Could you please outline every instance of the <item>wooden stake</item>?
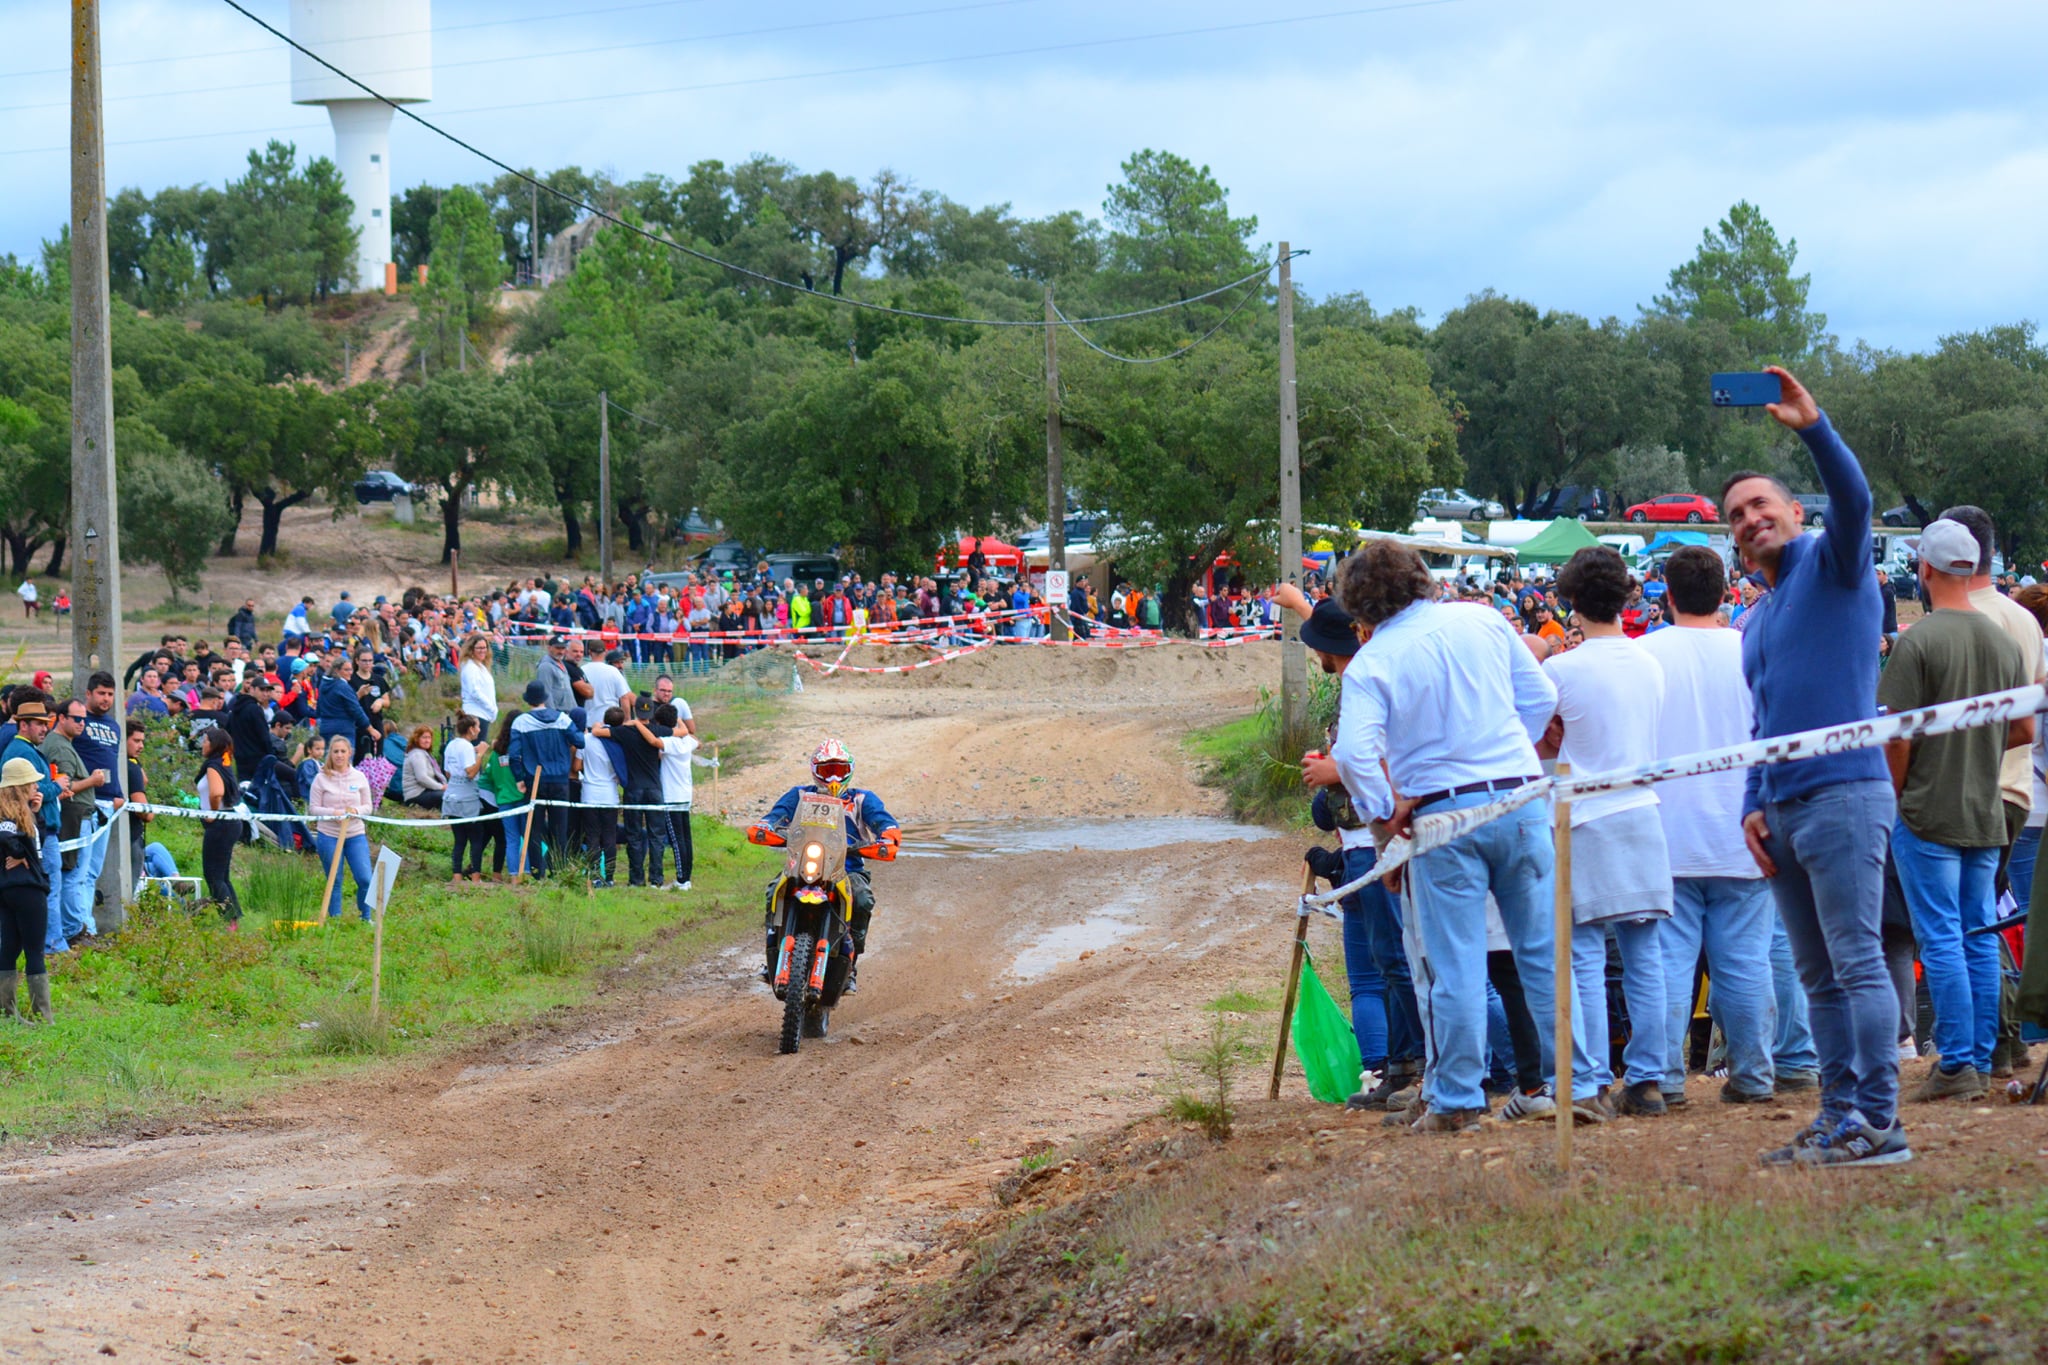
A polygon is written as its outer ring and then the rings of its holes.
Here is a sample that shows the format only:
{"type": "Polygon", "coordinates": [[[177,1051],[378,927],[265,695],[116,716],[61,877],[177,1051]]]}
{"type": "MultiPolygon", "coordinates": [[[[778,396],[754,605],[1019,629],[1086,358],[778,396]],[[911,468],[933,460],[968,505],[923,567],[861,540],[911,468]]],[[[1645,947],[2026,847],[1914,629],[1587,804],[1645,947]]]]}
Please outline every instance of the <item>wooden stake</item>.
{"type": "Polygon", "coordinates": [[[336,838],[333,858],[327,878],[326,887],[316,913],[315,922],[324,927],[329,915],[329,907],[333,901],[346,840],[347,816],[345,812],[340,821],[341,834],[336,838]]]}
{"type": "MultiPolygon", "coordinates": [[[[1573,1059],[1571,1008],[1573,980],[1572,961],[1573,904],[1572,900],[1570,802],[1561,798],[1554,803],[1555,858],[1554,885],[1555,990],[1554,1033],[1556,1124],[1556,1157],[1560,1171],[1569,1170],[1572,1160],[1573,1117],[1572,1113],[1573,1059]]],[[[1558,763],[1555,775],[1560,781],[1569,775],[1569,764],[1558,763]]]]}
{"type": "Polygon", "coordinates": [[[542,770],[538,765],[535,770],[522,842],[519,865],[515,878],[515,883],[523,882],[526,872],[531,860],[532,830],[537,809],[538,791],[542,770]]]}
{"type": "MultiPolygon", "coordinates": [[[[1269,1084],[1268,1100],[1278,1100],[1279,1092],[1291,1030],[1291,1019],[1305,956],[1309,916],[1298,911],[1290,968],[1285,987],[1276,1052],[1269,1084]]],[[[1302,894],[1306,896],[1314,891],[1315,877],[1313,870],[1305,870],[1302,894]]]]}
{"type": "Polygon", "coordinates": [[[387,874],[380,857],[372,896],[380,903],[374,922],[373,943],[371,1011],[373,1020],[380,1017],[381,963],[385,916],[390,892],[384,881],[387,874]]]}
{"type": "Polygon", "coordinates": [[[714,758],[712,772],[712,784],[713,810],[722,821],[726,813],[718,798],[719,748],[714,744],[714,758]]]}

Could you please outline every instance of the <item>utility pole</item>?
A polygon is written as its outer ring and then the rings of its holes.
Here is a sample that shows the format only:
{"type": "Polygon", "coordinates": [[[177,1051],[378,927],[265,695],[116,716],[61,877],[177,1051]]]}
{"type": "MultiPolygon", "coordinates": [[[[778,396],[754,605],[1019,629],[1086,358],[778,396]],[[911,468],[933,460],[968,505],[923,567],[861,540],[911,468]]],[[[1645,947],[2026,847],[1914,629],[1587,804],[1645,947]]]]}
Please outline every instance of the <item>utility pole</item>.
{"type": "Polygon", "coordinates": [[[609,587],[613,582],[613,554],[610,452],[608,416],[608,391],[601,391],[599,396],[600,406],[600,438],[599,449],[600,479],[598,515],[601,569],[600,574],[601,582],[609,587]]]}
{"type": "MultiPolygon", "coordinates": [[[[1046,432],[1048,504],[1048,571],[1064,574],[1066,567],[1064,528],[1066,504],[1063,470],[1063,435],[1057,359],[1057,318],[1052,284],[1047,283],[1044,293],[1045,326],[1046,432]]],[[[1062,640],[1068,638],[1064,601],[1053,602],[1047,594],[1052,638],[1062,640]]]]}
{"type": "MultiPolygon", "coordinates": [[[[121,595],[112,395],[99,13],[98,0],[73,0],[71,223],[72,388],[71,541],[74,548],[71,694],[83,696],[91,672],[120,669],[121,595]]],[[[100,886],[106,893],[96,919],[103,930],[118,931],[125,923],[125,904],[134,892],[125,823],[108,834],[100,886]]],[[[121,734],[125,709],[118,688],[110,720],[121,734]]]]}
{"type": "Polygon", "coordinates": [[[540,231],[538,215],[538,185],[534,184],[530,186],[531,201],[530,262],[531,283],[537,286],[539,282],[540,247],[540,231]]]}
{"type": "MultiPolygon", "coordinates": [[[[1300,582],[1303,546],[1291,266],[1288,242],[1279,243],[1279,284],[1278,307],[1280,397],[1280,475],[1279,532],[1280,582],[1300,582]]],[[[1290,739],[1301,737],[1307,722],[1307,679],[1305,654],[1298,646],[1298,619],[1291,613],[1282,613],[1282,734],[1290,739]]]]}

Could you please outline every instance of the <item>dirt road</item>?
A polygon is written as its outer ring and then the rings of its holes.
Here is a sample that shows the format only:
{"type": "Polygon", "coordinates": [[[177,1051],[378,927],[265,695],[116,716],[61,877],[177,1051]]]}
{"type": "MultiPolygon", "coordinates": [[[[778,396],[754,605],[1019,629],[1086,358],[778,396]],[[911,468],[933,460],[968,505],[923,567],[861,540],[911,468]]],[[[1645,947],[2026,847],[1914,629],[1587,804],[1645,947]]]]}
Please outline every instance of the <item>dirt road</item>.
{"type": "Polygon", "coordinates": [[[77,1361],[106,1349],[135,1360],[405,1361],[844,1360],[858,1348],[831,1325],[915,1257],[941,1225],[987,1207],[994,1183],[1028,1152],[1157,1107],[1166,1045],[1201,1026],[1200,1004],[1234,984],[1276,985],[1298,854],[1290,842],[1168,819],[1214,811],[1171,747],[1181,727],[1247,701],[1275,659],[1260,650],[1055,658],[1047,650],[932,670],[889,684],[833,678],[795,699],[779,760],[726,787],[736,809],[777,788],[821,730],[839,733],[915,828],[942,816],[958,823],[876,877],[880,909],[860,992],[833,1018],[833,1040],[789,1059],[773,1055],[774,1002],[753,979],[758,939],[643,991],[622,991],[572,1026],[371,1080],[302,1091],[217,1131],[18,1160],[0,1171],[0,1360],[77,1361]]]}

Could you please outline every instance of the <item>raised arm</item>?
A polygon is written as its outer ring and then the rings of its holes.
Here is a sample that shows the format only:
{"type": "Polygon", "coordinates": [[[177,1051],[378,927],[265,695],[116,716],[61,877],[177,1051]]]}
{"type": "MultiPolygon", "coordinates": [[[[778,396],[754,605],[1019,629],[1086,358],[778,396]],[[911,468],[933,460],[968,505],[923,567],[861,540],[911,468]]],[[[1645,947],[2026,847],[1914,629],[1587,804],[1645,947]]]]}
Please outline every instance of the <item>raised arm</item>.
{"type": "Polygon", "coordinates": [[[1849,586],[1872,581],[1874,566],[1870,528],[1874,497],[1857,459],[1810,394],[1790,372],[1776,365],[1766,369],[1781,379],[1783,400],[1766,408],[1775,419],[1797,433],[1812,455],[1818,476],[1830,501],[1823,529],[1823,556],[1836,580],[1849,586]]]}

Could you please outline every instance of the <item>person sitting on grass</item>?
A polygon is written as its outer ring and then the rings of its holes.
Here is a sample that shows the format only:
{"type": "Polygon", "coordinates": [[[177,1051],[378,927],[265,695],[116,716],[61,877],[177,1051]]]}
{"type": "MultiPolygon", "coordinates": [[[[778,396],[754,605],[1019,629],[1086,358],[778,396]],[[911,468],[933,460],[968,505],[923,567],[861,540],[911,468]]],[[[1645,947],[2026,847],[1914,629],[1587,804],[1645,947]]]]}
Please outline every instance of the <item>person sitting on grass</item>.
{"type": "Polygon", "coordinates": [[[447,776],[436,762],[432,750],[435,736],[432,727],[418,724],[410,733],[401,774],[402,799],[404,804],[428,810],[440,810],[448,783],[447,776]]]}

